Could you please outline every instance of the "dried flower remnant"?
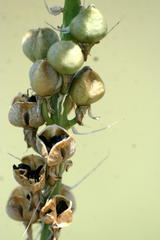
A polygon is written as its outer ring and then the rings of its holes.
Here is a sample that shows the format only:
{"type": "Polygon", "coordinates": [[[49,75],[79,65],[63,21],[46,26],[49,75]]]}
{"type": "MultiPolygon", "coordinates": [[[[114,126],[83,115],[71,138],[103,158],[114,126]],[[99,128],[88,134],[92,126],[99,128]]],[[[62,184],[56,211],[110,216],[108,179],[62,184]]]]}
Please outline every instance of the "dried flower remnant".
{"type": "Polygon", "coordinates": [[[18,183],[30,191],[34,193],[43,189],[45,185],[45,168],[46,168],[45,164],[44,159],[39,156],[35,155],[29,155],[24,157],[23,157],[20,164],[17,165],[19,166],[13,165],[13,167],[14,177],[18,183]]]}
{"type": "Polygon", "coordinates": [[[54,124],[54,125],[47,126],[41,133],[37,135],[37,139],[36,146],[37,144],[37,149],[39,153],[40,154],[47,159],[47,165],[49,166],[53,166],[65,161],[66,160],[68,159],[74,154],[75,150],[75,141],[73,137],[63,128],[59,126],[54,124]]]}

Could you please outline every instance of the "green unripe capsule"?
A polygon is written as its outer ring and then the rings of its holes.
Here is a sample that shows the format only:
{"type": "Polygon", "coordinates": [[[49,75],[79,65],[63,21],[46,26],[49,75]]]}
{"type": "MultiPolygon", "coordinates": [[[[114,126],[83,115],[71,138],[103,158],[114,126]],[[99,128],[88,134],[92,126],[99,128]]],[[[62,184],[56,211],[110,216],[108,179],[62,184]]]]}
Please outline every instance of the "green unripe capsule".
{"type": "Polygon", "coordinates": [[[98,74],[88,67],[85,67],[83,72],[83,70],[82,69],[82,74],[78,74],[78,75],[73,81],[70,92],[72,99],[78,106],[87,106],[97,101],[101,98],[102,98],[105,92],[105,89],[104,84],[102,80],[98,74]]]}
{"type": "Polygon", "coordinates": [[[107,32],[107,25],[104,19],[104,18],[98,9],[96,9],[94,5],[89,5],[86,9],[82,8],[78,15],[73,19],[70,25],[70,30],[71,34],[74,38],[80,42],[85,43],[95,43],[99,41],[106,36],[107,32]]]}
{"type": "Polygon", "coordinates": [[[47,57],[48,62],[51,64],[56,71],[62,74],[72,74],[76,72],[83,65],[84,59],[82,52],[80,47],[72,41],[61,41],[57,42],[51,46],[48,52],[47,57]]]}
{"type": "Polygon", "coordinates": [[[60,40],[56,32],[49,28],[39,28],[37,29],[32,29],[26,33],[22,40],[22,48],[24,53],[30,60],[34,62],[37,60],[46,58],[49,47],[54,43],[60,40]]]}
{"type": "Polygon", "coordinates": [[[29,73],[30,81],[31,86],[34,91],[40,96],[50,96],[58,92],[59,91],[62,84],[62,80],[59,76],[59,75],[46,60],[37,60],[32,66],[29,73]]]}

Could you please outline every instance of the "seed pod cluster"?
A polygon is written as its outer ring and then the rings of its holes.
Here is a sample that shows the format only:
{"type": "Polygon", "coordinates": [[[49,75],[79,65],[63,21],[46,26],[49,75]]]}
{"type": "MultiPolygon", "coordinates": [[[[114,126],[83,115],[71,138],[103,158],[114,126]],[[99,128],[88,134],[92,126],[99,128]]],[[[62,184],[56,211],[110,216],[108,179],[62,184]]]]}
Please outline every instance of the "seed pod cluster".
{"type": "MultiPolygon", "coordinates": [[[[33,61],[29,71],[30,85],[32,92],[27,91],[27,94],[18,94],[14,99],[11,105],[8,116],[10,123],[15,126],[23,128],[24,138],[28,148],[32,148],[36,153],[25,156],[20,159],[20,164],[13,164],[13,176],[20,186],[14,189],[9,198],[7,205],[7,212],[9,216],[15,220],[31,224],[37,222],[50,225],[50,229],[54,232],[53,237],[55,232],[59,232],[61,228],[69,225],[72,221],[72,214],[75,209],[75,200],[70,188],[63,184],[61,184],[62,174],[72,166],[71,158],[75,152],[76,148],[75,140],[68,130],[71,127],[76,124],[82,125],[83,118],[87,111],[90,112],[91,105],[101,99],[105,92],[105,88],[104,83],[100,76],[89,66],[82,67],[88,56],[91,48],[107,35],[107,25],[100,12],[93,4],[86,7],[81,7],[80,12],[71,21],[67,29],[69,29],[69,39],[60,38],[56,32],[50,28],[42,28],[32,29],[25,34],[22,41],[22,49],[26,57],[33,61]],[[74,109],[74,118],[69,121],[68,114],[74,109]],[[40,130],[43,124],[47,125],[40,130]]],[[[32,239],[31,236],[27,239],[32,239]]]]}
{"type": "Polygon", "coordinates": [[[61,228],[67,226],[71,223],[72,219],[72,213],[75,208],[75,201],[73,196],[68,187],[64,185],[61,190],[61,195],[54,195],[51,199],[47,197],[48,201],[43,201],[46,199],[45,186],[49,186],[53,189],[57,181],[61,179],[59,171],[60,167],[64,171],[68,169],[68,165],[71,165],[71,161],[68,159],[75,153],[75,141],[71,135],[67,131],[61,127],[56,125],[51,125],[46,127],[42,132],[36,134],[36,144],[38,155],[33,154],[22,157],[21,162],[17,165],[13,164],[13,174],[15,179],[20,185],[20,187],[15,188],[8,200],[7,207],[7,212],[10,217],[15,220],[24,222],[24,223],[28,222],[32,219],[31,224],[35,222],[41,221],[47,224],[53,225],[51,227],[61,228]],[[46,209],[53,209],[53,213],[48,214],[46,209]],[[73,208],[72,205],[72,200],[73,202],[73,208]]]}

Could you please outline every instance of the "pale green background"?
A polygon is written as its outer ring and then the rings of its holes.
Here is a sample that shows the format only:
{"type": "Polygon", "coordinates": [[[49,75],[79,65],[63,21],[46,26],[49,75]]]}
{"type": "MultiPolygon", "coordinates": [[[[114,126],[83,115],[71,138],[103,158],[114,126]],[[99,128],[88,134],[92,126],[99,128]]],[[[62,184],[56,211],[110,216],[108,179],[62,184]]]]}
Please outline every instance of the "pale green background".
{"type": "MultiPolygon", "coordinates": [[[[76,182],[110,152],[110,156],[99,169],[82,184],[74,190],[77,201],[77,210],[74,216],[73,224],[62,232],[61,239],[71,240],[90,239],[95,240],[99,239],[112,240],[160,240],[160,132],[159,128],[160,118],[160,99],[159,95],[160,87],[160,53],[160,30],[159,23],[160,5],[159,0],[94,0],[95,4],[103,13],[110,27],[122,18],[121,24],[98,45],[93,49],[87,64],[92,66],[102,77],[106,85],[106,95],[101,101],[93,105],[93,112],[102,117],[99,122],[86,118],[85,122],[86,128],[79,128],[80,131],[88,131],[105,126],[115,121],[120,122],[111,129],[93,135],[83,136],[75,136],[77,143],[77,152],[73,158],[74,166],[65,177],[65,181],[68,185],[72,185],[76,182]],[[94,62],[94,56],[100,59],[94,62]]],[[[1,59],[0,68],[1,88],[0,98],[1,122],[0,133],[0,158],[1,162],[0,173],[0,239],[22,240],[23,228],[20,223],[13,221],[6,216],[5,209],[6,202],[11,191],[17,184],[12,176],[12,165],[19,162],[7,155],[7,151],[19,157],[27,154],[26,148],[21,129],[9,125],[7,118],[8,110],[12,99],[19,91],[24,92],[29,87],[28,72],[31,63],[23,54],[21,50],[21,39],[24,33],[31,28],[47,26],[43,23],[46,21],[56,26],[61,23],[61,17],[52,17],[47,13],[42,0],[0,0],[0,51],[1,59]]],[[[49,1],[49,5],[60,4],[64,1],[49,1]]],[[[86,5],[93,2],[86,0],[86,5]]]]}

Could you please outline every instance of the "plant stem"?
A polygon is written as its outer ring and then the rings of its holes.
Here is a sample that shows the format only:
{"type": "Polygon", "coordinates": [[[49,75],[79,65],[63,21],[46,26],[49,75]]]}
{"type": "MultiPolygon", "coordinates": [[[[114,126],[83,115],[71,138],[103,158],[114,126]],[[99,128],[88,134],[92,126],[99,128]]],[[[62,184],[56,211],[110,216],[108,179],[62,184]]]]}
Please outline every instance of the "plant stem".
{"type": "MultiPolygon", "coordinates": [[[[65,27],[69,26],[70,23],[73,18],[79,13],[81,5],[81,1],[79,0],[65,0],[63,16],[63,27],[65,27]]],[[[56,111],[54,115],[53,113],[53,117],[50,118],[48,114],[47,109],[46,103],[45,102],[42,106],[42,112],[44,117],[45,115],[45,120],[47,124],[54,124],[52,123],[56,120],[58,125],[64,124],[67,121],[66,116],[67,116],[66,109],[64,109],[64,112],[61,118],[59,120],[57,116],[54,117],[55,114],[59,115],[60,114],[56,111]]],[[[49,229],[49,226],[51,225],[44,224],[43,227],[40,240],[49,240],[51,233],[49,229]]],[[[59,180],[54,187],[54,189],[52,193],[51,192],[52,197],[60,193],[61,187],[61,180],[59,180]]],[[[69,33],[67,34],[62,33],[61,38],[63,40],[68,40],[72,39],[71,35],[69,33]]],[[[75,124],[76,123],[75,119],[71,120],[70,120],[68,125],[71,126],[75,124]]],[[[56,98],[53,102],[52,100],[53,105],[56,101],[56,98]]],[[[68,128],[68,126],[63,126],[64,128],[68,128]]],[[[60,171],[59,175],[63,174],[60,171]]],[[[58,100],[58,95],[56,97],[58,100]]]]}
{"type": "MultiPolygon", "coordinates": [[[[81,5],[81,1],[79,0],[65,0],[64,10],[63,15],[63,27],[68,27],[72,19],[79,13],[81,5]]],[[[64,40],[71,40],[72,38],[72,37],[68,32],[67,34],[63,33],[62,32],[61,39],[64,40]]]]}

